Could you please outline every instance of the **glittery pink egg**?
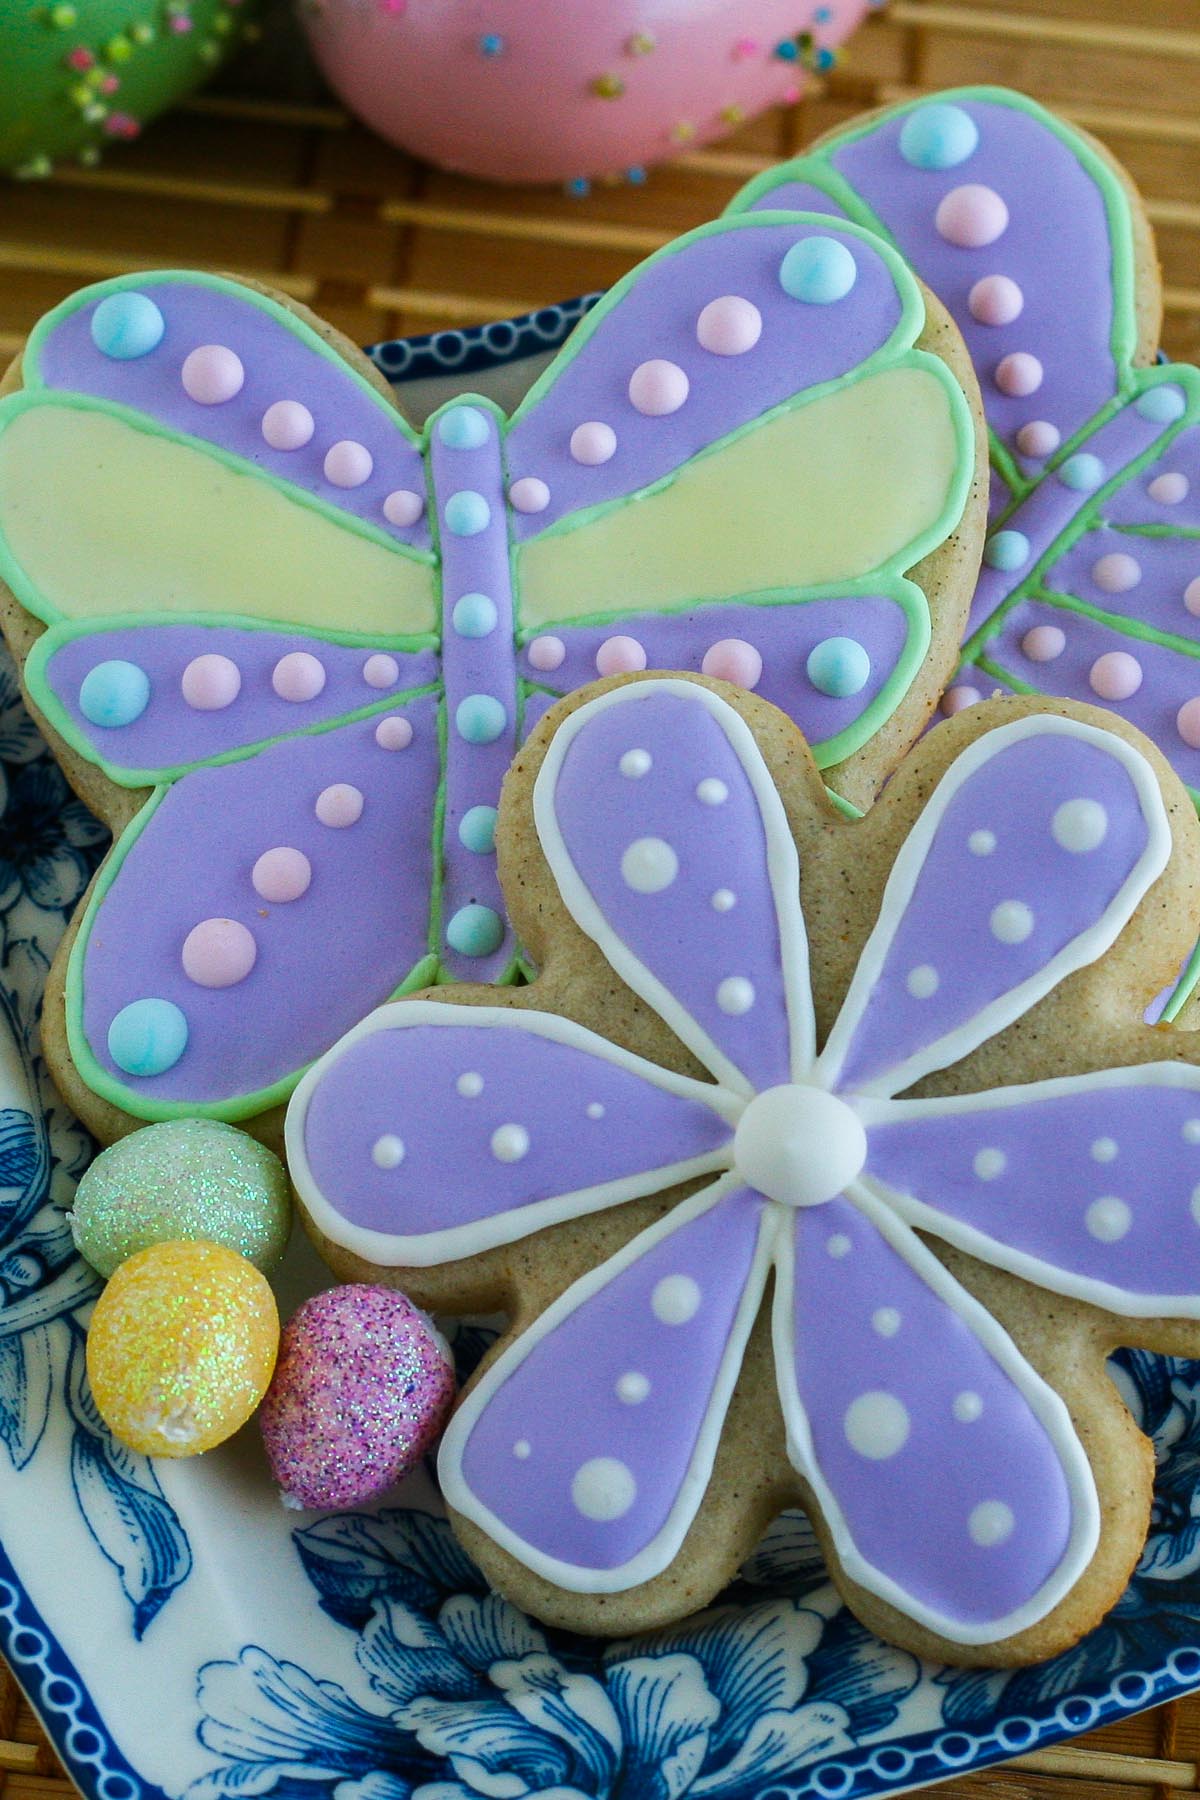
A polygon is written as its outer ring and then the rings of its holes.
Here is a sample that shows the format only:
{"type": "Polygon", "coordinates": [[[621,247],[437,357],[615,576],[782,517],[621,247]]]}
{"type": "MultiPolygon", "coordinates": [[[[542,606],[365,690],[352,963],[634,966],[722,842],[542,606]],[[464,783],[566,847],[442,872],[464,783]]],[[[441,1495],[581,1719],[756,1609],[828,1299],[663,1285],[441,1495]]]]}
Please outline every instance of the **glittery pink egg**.
{"type": "Polygon", "coordinates": [[[701,146],[784,99],[807,80],[800,56],[777,55],[780,44],[797,51],[797,34],[806,30],[818,55],[842,42],[869,11],[868,0],[829,0],[817,11],[794,0],[605,0],[600,4],[563,0],[369,0],[325,0],[297,9],[317,60],[344,102],[381,135],[422,158],[456,171],[501,181],[562,181],[591,176],[618,175],[701,146]]]}
{"type": "Polygon", "coordinates": [[[755,646],[744,640],[732,638],[716,641],[705,653],[701,665],[702,673],[711,678],[723,680],[747,689],[753,689],[761,678],[763,666],[762,656],[755,646]]]}
{"type": "Polygon", "coordinates": [[[446,1347],[431,1323],[402,1293],[387,1287],[355,1284],[332,1288],[305,1301],[283,1330],[273,1381],[258,1413],[267,1455],[286,1504],[307,1509],[349,1507],[372,1499],[411,1472],[434,1445],[447,1420],[455,1392],[455,1378],[446,1347]]]}
{"type": "Polygon", "coordinates": [[[181,679],[181,692],[188,705],[197,710],[223,710],[236,699],[241,689],[242,677],[237,665],[229,658],[219,653],[206,653],[191,660],[184,669],[181,679]]]}
{"type": "Polygon", "coordinates": [[[257,944],[249,929],[235,919],[213,917],[200,922],[188,934],[183,943],[181,957],[184,972],[195,984],[209,988],[225,988],[238,984],[251,972],[257,958],[257,944]]]}
{"type": "Polygon", "coordinates": [[[604,676],[638,672],[646,668],[647,660],[645,649],[638,640],[626,635],[618,634],[605,640],[598,649],[595,656],[595,663],[598,674],[604,676]]]}
{"type": "Polygon", "coordinates": [[[1008,224],[1009,215],[1006,203],[994,189],[978,184],[966,184],[953,189],[943,197],[936,210],[935,219],[936,228],[945,241],[959,248],[980,248],[991,244],[1001,237],[1008,224]]]}
{"type": "Polygon", "coordinates": [[[187,395],[198,404],[215,405],[226,403],[241,391],[245,378],[243,364],[233,349],[210,343],[193,349],[184,360],[181,372],[182,384],[187,395]]]}

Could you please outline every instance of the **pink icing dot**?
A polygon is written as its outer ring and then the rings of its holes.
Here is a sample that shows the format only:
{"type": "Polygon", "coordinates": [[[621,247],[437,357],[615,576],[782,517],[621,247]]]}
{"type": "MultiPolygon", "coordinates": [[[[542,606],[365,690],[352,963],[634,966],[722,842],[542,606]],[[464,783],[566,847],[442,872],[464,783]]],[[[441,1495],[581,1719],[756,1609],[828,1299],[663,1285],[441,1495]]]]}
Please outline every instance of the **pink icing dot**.
{"type": "Polygon", "coordinates": [[[222,710],[235,700],[241,688],[241,674],[236,664],[228,657],[215,653],[207,653],[191,660],[184,669],[181,679],[181,692],[188,705],[198,710],[222,710]]]}
{"type": "Polygon", "coordinates": [[[372,455],[365,446],[353,440],[340,440],[331,446],[325,456],[323,465],[325,476],[330,483],[340,488],[349,489],[361,486],[369,479],[374,467],[372,455]]]}
{"type": "Polygon", "coordinates": [[[763,327],[762,315],[757,306],[741,296],[725,295],[710,301],[699,314],[696,332],[701,347],[720,356],[738,356],[752,349],[758,343],[763,327]]]}
{"type": "Polygon", "coordinates": [[[411,724],[406,718],[394,715],[383,718],[375,728],[375,742],[384,750],[397,751],[406,748],[412,741],[413,729],[411,724]]]}
{"type": "Polygon", "coordinates": [[[312,414],[302,403],[292,400],[280,400],[268,407],[261,421],[262,436],[270,447],[279,451],[294,451],[307,445],[314,434],[315,424],[312,414]]]}
{"type": "Polygon", "coordinates": [[[761,46],[758,40],[750,36],[743,36],[736,41],[734,48],[734,54],[736,58],[743,59],[751,57],[757,54],[761,46]]]}
{"type": "Polygon", "coordinates": [[[200,405],[215,405],[224,403],[235,397],[243,387],[245,374],[242,362],[233,350],[221,345],[207,344],[192,350],[183,362],[181,373],[182,384],[188,397],[200,405]]]}
{"type": "Polygon", "coordinates": [[[1021,288],[1015,281],[1005,275],[990,275],[973,284],[968,297],[968,306],[972,316],[977,322],[990,327],[1004,326],[1016,320],[1023,310],[1024,298],[1021,288]]]}
{"type": "Polygon", "coordinates": [[[531,641],[528,647],[528,659],[531,667],[541,672],[551,672],[559,668],[565,659],[566,647],[562,640],[555,636],[547,635],[538,637],[531,641]]]}
{"type": "Polygon", "coordinates": [[[1103,555],[1092,565],[1091,576],[1096,586],[1104,592],[1114,594],[1126,592],[1136,586],[1143,576],[1141,566],[1133,556],[1123,552],[1114,552],[1103,555]]]}
{"type": "Polygon", "coordinates": [[[1193,616],[1200,617],[1200,577],[1196,577],[1189,583],[1184,592],[1184,604],[1189,613],[1193,616]]]}
{"type": "Polygon", "coordinates": [[[69,52],[66,59],[68,66],[77,71],[86,71],[93,66],[94,58],[91,52],[84,47],[80,46],[69,52]]]}
{"type": "Polygon", "coordinates": [[[295,703],[309,701],[321,693],[326,683],[326,671],[319,659],[307,652],[293,652],[286,655],[276,664],[272,674],[272,685],[275,692],[282,699],[295,703]]]}
{"type": "Polygon", "coordinates": [[[1176,716],[1176,724],[1181,739],[1189,748],[1200,749],[1200,697],[1195,697],[1182,704],[1176,716]]]}
{"type": "Polygon", "coordinates": [[[400,666],[394,657],[383,653],[376,653],[369,657],[363,666],[363,676],[368,685],[377,689],[384,689],[395,685],[400,676],[400,666]]]}
{"type": "Polygon", "coordinates": [[[948,192],[938,206],[935,216],[936,229],[946,242],[961,248],[980,248],[995,242],[1006,229],[1009,219],[1008,209],[1003,199],[991,188],[978,184],[966,184],[948,192]]]}
{"type": "Polygon", "coordinates": [[[1094,662],[1089,673],[1089,681],[1093,690],[1100,698],[1114,701],[1128,698],[1138,691],[1143,681],[1143,670],[1138,660],[1126,651],[1104,653],[1094,662]]]}
{"type": "Polygon", "coordinates": [[[1172,506],[1179,504],[1186,498],[1189,490],[1188,478],[1180,472],[1167,472],[1156,477],[1148,485],[1147,491],[1150,498],[1158,504],[1172,506]]]}
{"type": "Polygon", "coordinates": [[[1066,640],[1064,631],[1059,627],[1051,625],[1039,625],[1026,632],[1022,640],[1022,651],[1029,660],[1039,663],[1053,661],[1064,651],[1066,640]]]}
{"type": "Polygon", "coordinates": [[[634,638],[624,635],[616,635],[604,641],[596,652],[595,663],[598,672],[602,677],[641,671],[647,666],[647,657],[644,647],[634,638]]]}
{"type": "Polygon", "coordinates": [[[967,684],[959,684],[948,689],[941,699],[940,709],[945,716],[951,716],[979,702],[982,697],[980,691],[974,686],[967,684]]]}
{"type": "Polygon", "coordinates": [[[596,466],[606,463],[615,453],[617,446],[616,432],[607,423],[600,421],[586,421],[575,428],[570,439],[570,454],[576,462],[586,466],[596,466]]]}
{"type": "Polygon", "coordinates": [[[402,529],[410,527],[420,519],[424,510],[424,501],[421,495],[411,490],[399,489],[390,493],[383,502],[383,513],[388,522],[394,526],[402,529]]]}
{"type": "Polygon", "coordinates": [[[185,974],[198,985],[210,988],[225,988],[243,981],[256,963],[257,945],[251,932],[239,922],[228,918],[211,918],[198,923],[188,934],[182,947],[182,963],[185,974]]]}
{"type": "Polygon", "coordinates": [[[645,416],[663,416],[672,414],[681,408],[687,399],[690,387],[687,375],[677,364],[665,359],[651,359],[639,365],[634,371],[629,383],[629,398],[635,409],[645,416]]]}
{"type": "Polygon", "coordinates": [[[544,481],[535,477],[523,477],[514,482],[509,489],[509,499],[514,509],[523,514],[535,514],[544,511],[550,503],[550,489],[544,481]]]}
{"type": "Polygon", "coordinates": [[[338,783],[325,788],[318,796],[315,806],[316,818],[324,825],[335,828],[346,828],[356,823],[361,816],[364,805],[364,797],[359,789],[350,784],[338,783]]]}
{"type": "Polygon", "coordinates": [[[306,892],[312,880],[312,867],[308,858],[301,850],[287,846],[277,846],[263,853],[254,864],[251,880],[256,892],[263,900],[278,904],[294,901],[306,892]]]}
{"type": "Polygon", "coordinates": [[[1023,455],[1039,459],[1049,456],[1057,449],[1061,441],[1061,432],[1049,421],[1037,420],[1028,422],[1019,429],[1016,435],[1017,447],[1023,455]]]}
{"type": "Polygon", "coordinates": [[[748,689],[753,689],[761,678],[763,666],[762,656],[753,645],[744,640],[731,638],[717,641],[706,651],[701,664],[702,673],[714,679],[720,679],[748,689]]]}
{"type": "Polygon", "coordinates": [[[1043,366],[1037,357],[1028,352],[1015,352],[1004,357],[997,365],[994,374],[995,384],[1000,391],[1010,397],[1026,397],[1038,391],[1042,384],[1044,376],[1043,366]]]}

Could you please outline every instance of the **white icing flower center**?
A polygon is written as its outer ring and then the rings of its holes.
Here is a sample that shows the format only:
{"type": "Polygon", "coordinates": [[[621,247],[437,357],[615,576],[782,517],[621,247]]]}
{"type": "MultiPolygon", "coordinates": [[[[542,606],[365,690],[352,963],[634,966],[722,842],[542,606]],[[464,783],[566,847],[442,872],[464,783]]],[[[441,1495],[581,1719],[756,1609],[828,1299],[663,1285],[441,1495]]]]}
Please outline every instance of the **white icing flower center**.
{"type": "Polygon", "coordinates": [[[818,1206],[835,1198],[861,1173],[867,1154],[866,1134],[860,1120],[846,1103],[820,1088],[787,1083],[764,1091],[749,1102],[738,1124],[734,1142],[734,1165],[746,1183],[771,1199],[792,1207],[818,1206]]]}

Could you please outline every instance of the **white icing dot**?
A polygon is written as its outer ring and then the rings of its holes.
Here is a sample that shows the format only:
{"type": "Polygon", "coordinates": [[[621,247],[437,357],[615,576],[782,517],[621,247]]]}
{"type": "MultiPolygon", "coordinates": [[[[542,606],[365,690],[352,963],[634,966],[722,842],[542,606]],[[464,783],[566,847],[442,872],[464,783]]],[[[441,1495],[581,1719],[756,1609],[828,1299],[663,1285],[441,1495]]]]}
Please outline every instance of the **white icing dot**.
{"type": "Polygon", "coordinates": [[[642,894],[660,893],[673,883],[678,873],[678,858],[671,846],[662,838],[646,837],[633,841],[623,853],[621,861],[621,874],[627,886],[635,892],[642,894]]]}
{"type": "Polygon", "coordinates": [[[1124,1200],[1116,1196],[1109,1195],[1098,1198],[1086,1209],[1085,1222],[1090,1234],[1099,1241],[1109,1243],[1118,1241],[1128,1233],[1132,1220],[1131,1209],[1124,1200]]]}
{"type": "Polygon", "coordinates": [[[988,1500],[979,1503],[971,1510],[968,1521],[968,1529],[973,1542],[980,1547],[989,1548],[1002,1544],[1010,1537],[1015,1527],[1015,1519],[1010,1507],[1002,1501],[988,1500]]]}
{"type": "Polygon", "coordinates": [[[516,1162],[524,1158],[530,1147],[529,1135],[525,1128],[516,1123],[507,1123],[497,1128],[493,1133],[490,1140],[492,1153],[497,1161],[508,1164],[516,1162]]]}
{"type": "Polygon", "coordinates": [[[604,1118],[606,1109],[603,1104],[598,1102],[592,1102],[587,1105],[586,1109],[586,1116],[592,1120],[598,1120],[604,1118]]]}
{"type": "Polygon", "coordinates": [[[1193,1118],[1186,1121],[1181,1129],[1181,1135],[1184,1141],[1193,1145],[1200,1144],[1200,1118],[1193,1118]]]}
{"type": "Polygon", "coordinates": [[[980,829],[972,832],[968,839],[968,849],[974,855],[981,857],[991,855],[996,849],[997,840],[993,831],[986,829],[980,829]]]}
{"type": "Polygon", "coordinates": [[[835,1233],[827,1239],[825,1249],[832,1258],[841,1259],[850,1253],[853,1247],[851,1238],[843,1233],[835,1233]]]}
{"type": "Polygon", "coordinates": [[[1032,933],[1034,926],[1034,916],[1031,908],[1023,901],[1009,900],[1000,903],[992,911],[989,922],[992,935],[1001,943],[1012,945],[1024,942],[1032,933]]]}
{"type": "Polygon", "coordinates": [[[1091,1158],[1098,1163],[1107,1163],[1115,1159],[1118,1153],[1118,1145],[1113,1138],[1105,1136],[1095,1139],[1090,1147],[1091,1158]]]}
{"type": "Polygon", "coordinates": [[[652,1291],[651,1306],[655,1316],[661,1323],[675,1326],[689,1322],[698,1310],[701,1302],[701,1291],[697,1282],[689,1275],[676,1274],[661,1278],[652,1291]]]}
{"type": "Polygon", "coordinates": [[[518,1460],[525,1460],[530,1457],[532,1450],[529,1440],[522,1438],[513,1443],[512,1453],[518,1460]]]}
{"type": "Polygon", "coordinates": [[[1200,1184],[1193,1189],[1190,1202],[1190,1208],[1193,1219],[1198,1224],[1200,1224],[1200,1184]]]}
{"type": "Polygon", "coordinates": [[[992,1181],[1002,1175],[1007,1165],[1007,1158],[1004,1152],[996,1148],[989,1147],[980,1150],[975,1156],[973,1162],[974,1173],[981,1181],[992,1181]]]}
{"type": "Polygon", "coordinates": [[[913,997],[919,999],[928,999],[936,993],[940,984],[940,978],[935,967],[930,964],[915,965],[910,971],[906,979],[907,992],[913,997]]]}
{"type": "Polygon", "coordinates": [[[1061,804],[1054,813],[1051,828],[1054,839],[1061,848],[1076,854],[1083,854],[1098,848],[1105,838],[1108,828],[1108,816],[1105,808],[1097,801],[1085,798],[1077,798],[1061,804]]]}
{"type": "Polygon", "coordinates": [[[960,1423],[973,1423],[983,1414],[983,1403],[980,1394],[970,1390],[965,1390],[956,1395],[952,1407],[954,1418],[960,1423]]]}
{"type": "Polygon", "coordinates": [[[375,1141],[372,1150],[372,1160],[378,1168],[388,1170],[396,1168],[404,1160],[405,1148],[403,1141],[395,1134],[384,1134],[375,1141]]]}
{"type": "Polygon", "coordinates": [[[621,757],[618,764],[619,772],[627,778],[634,779],[643,777],[652,767],[652,758],[649,752],[639,747],[626,751],[621,757]]]}
{"type": "Polygon", "coordinates": [[[734,976],[724,979],[718,986],[716,993],[717,1004],[721,1011],[730,1016],[741,1016],[748,1012],[754,1004],[755,992],[753,985],[747,978],[734,976]]]}
{"type": "Polygon", "coordinates": [[[640,1372],[630,1371],[620,1376],[615,1385],[616,1396],[625,1404],[634,1405],[642,1403],[648,1396],[651,1390],[651,1384],[648,1378],[640,1372]]]}
{"type": "Polygon", "coordinates": [[[732,909],[736,903],[736,896],[732,889],[726,888],[720,888],[714,892],[711,898],[711,904],[714,910],[721,912],[726,912],[732,909]]]}
{"type": "Polygon", "coordinates": [[[585,1517],[597,1522],[611,1522],[624,1516],[634,1504],[638,1490],[633,1474],[625,1464],[615,1458],[597,1457],[583,1464],[576,1473],[571,1483],[571,1496],[576,1509],[585,1517]]]}
{"type": "Polygon", "coordinates": [[[846,1410],[843,1426],[847,1441],[858,1454],[871,1460],[885,1460],[897,1454],[903,1447],[909,1436],[911,1423],[907,1409],[899,1399],[883,1390],[872,1390],[857,1397],[846,1410]]]}
{"type": "Polygon", "coordinates": [[[476,1098],[483,1092],[484,1084],[483,1078],[478,1072],[469,1071],[464,1073],[457,1079],[456,1088],[459,1095],[466,1098],[476,1098]]]}
{"type": "Polygon", "coordinates": [[[872,1314],[872,1325],[875,1331],[881,1336],[890,1338],[896,1335],[901,1325],[901,1313],[893,1307],[881,1307],[872,1314]]]}
{"type": "Polygon", "coordinates": [[[705,806],[714,807],[722,805],[728,798],[728,789],[725,783],[715,778],[706,778],[699,783],[696,790],[696,796],[705,806]]]}

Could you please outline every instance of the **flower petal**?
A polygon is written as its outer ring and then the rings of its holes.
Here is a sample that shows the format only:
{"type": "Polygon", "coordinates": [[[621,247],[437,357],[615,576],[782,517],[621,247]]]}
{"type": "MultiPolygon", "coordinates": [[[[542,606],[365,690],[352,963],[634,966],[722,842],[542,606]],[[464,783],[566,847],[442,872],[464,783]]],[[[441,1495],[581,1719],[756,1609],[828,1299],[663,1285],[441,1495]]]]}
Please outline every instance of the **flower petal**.
{"type": "Polygon", "coordinates": [[[915,1225],[1031,1281],[1130,1317],[1200,1316],[1200,1066],[1165,1061],[953,1098],[871,1103],[867,1183],[915,1225]]]}
{"type": "Polygon", "coordinates": [[[710,690],[682,681],[662,680],[613,689],[578,709],[558,728],[535,784],[534,807],[538,834],[568,910],[625,982],[652,1006],[719,1080],[743,1093],[788,1081],[791,1069],[809,1067],[814,1042],[805,929],[800,909],[798,860],[782,802],[750,730],[734,709],[710,690]]]}
{"type": "Polygon", "coordinates": [[[1011,1340],[906,1227],[862,1191],[796,1215],[795,1236],[780,1232],[776,1277],[775,1332],[777,1365],[791,1460],[812,1488],[824,1512],[847,1576],[957,1644],[995,1643],[1038,1621],[1068,1592],[1091,1558],[1098,1536],[1098,1503],[1090,1468],[1061,1398],[1026,1363],[1011,1340]]]}
{"type": "Polygon", "coordinates": [[[442,1443],[438,1470],[446,1500],[532,1570],[578,1592],[620,1592],[652,1577],[671,1563],[703,1499],[745,1344],[761,1300],[769,1257],[770,1223],[763,1199],[729,1176],[678,1206],[570,1288],[492,1365],[460,1406],[442,1443]]]}
{"type": "Polygon", "coordinates": [[[293,1182],[322,1232],[375,1264],[427,1266],[467,1256],[562,1221],[659,1191],[727,1165],[735,1099],[719,1088],[662,1070],[561,1017],[508,1007],[477,1007],[413,1000],[381,1008],[339,1042],[302,1080],[288,1114],[287,1143],[293,1182]]]}
{"type": "Polygon", "coordinates": [[[957,1061],[1026,1011],[1071,973],[1094,962],[1111,945],[1163,868],[1171,850],[1171,833],[1156,777],[1141,754],[1119,737],[1074,719],[1037,715],[1017,720],[974,739],[943,776],[900,852],[884,893],[881,910],[821,1059],[826,1081],[853,1090],[894,1095],[930,1071],[957,1061]]]}

